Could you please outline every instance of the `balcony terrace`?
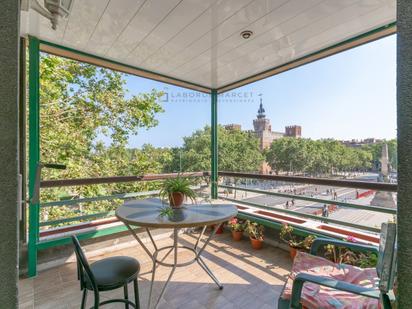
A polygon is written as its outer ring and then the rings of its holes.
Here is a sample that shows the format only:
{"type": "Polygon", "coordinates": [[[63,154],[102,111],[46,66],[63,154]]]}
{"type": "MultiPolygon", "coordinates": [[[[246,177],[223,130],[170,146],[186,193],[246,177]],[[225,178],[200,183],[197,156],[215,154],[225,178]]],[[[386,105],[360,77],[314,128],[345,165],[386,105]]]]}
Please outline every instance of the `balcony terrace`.
{"type": "MultiPolygon", "coordinates": [[[[158,307],[166,309],[183,308],[220,308],[224,309],[235,308],[276,308],[277,301],[290,270],[291,262],[288,252],[268,245],[259,251],[253,250],[246,238],[239,242],[232,241],[229,232],[225,230],[225,234],[218,234],[207,248],[203,256],[208,265],[225,287],[220,291],[213,282],[202,270],[197,264],[178,269],[171,281],[158,307]]],[[[20,309],[37,308],[52,309],[57,308],[72,309],[80,307],[81,295],[76,270],[76,264],[73,259],[69,263],[40,272],[36,278],[29,278],[20,280],[20,309]]],[[[136,257],[142,265],[139,281],[141,308],[146,308],[149,289],[152,263],[147,255],[137,244],[134,246],[91,258],[90,261],[98,260],[104,257],[122,255],[136,257]]],[[[168,268],[160,267],[155,286],[156,297],[170,272],[168,268]]],[[[194,244],[198,232],[188,232],[181,238],[180,245],[194,244]]],[[[111,292],[103,293],[103,298],[122,298],[122,289],[111,292]]],[[[157,243],[161,246],[172,242],[169,238],[157,243]]],[[[179,257],[183,260],[190,258],[190,253],[184,253],[179,257]]],[[[118,304],[113,306],[109,305],[105,308],[124,308],[118,304]]],[[[87,305],[92,306],[91,297],[87,305]]]]}
{"type": "MultiPolygon", "coordinates": [[[[265,189],[257,189],[252,186],[223,185],[225,177],[269,182],[276,188],[290,187],[290,183],[297,185],[305,184],[306,188],[336,188],[348,187],[366,191],[377,190],[388,192],[396,191],[396,184],[375,183],[352,180],[337,180],[299,177],[220,172],[221,179],[218,192],[221,199],[210,200],[206,197],[210,187],[204,182],[211,175],[207,172],[182,174],[201,182],[193,188],[206,198],[199,198],[197,203],[206,203],[219,204],[224,203],[235,204],[239,210],[238,217],[260,223],[266,227],[265,237],[266,241],[264,249],[260,251],[252,249],[246,236],[241,242],[232,241],[227,228],[224,233],[215,235],[203,255],[206,263],[224,286],[220,291],[197,264],[177,269],[160,301],[158,308],[248,308],[252,306],[259,308],[276,308],[279,297],[290,272],[292,262],[285,244],[279,243],[279,229],[282,224],[286,223],[294,227],[296,234],[302,236],[312,235],[338,239],[354,238],[357,242],[377,246],[379,242],[379,227],[322,217],[317,213],[308,214],[297,209],[270,206],[242,200],[240,192],[254,193],[254,197],[290,199],[313,205],[333,204],[336,210],[350,211],[356,218],[358,210],[370,215],[376,213],[385,216],[379,219],[384,222],[396,213],[396,208],[377,207],[323,196],[321,189],[318,196],[303,194],[286,193],[281,190],[265,189]],[[237,198],[234,190],[238,191],[237,198]]],[[[146,308],[151,278],[152,261],[143,249],[125,230],[124,225],[115,218],[113,212],[103,212],[90,215],[77,216],[48,221],[40,222],[39,239],[36,255],[39,255],[39,272],[36,278],[20,279],[20,308],[78,308],[81,300],[76,271],[76,266],[69,236],[74,235],[86,240],[91,249],[86,249],[90,262],[112,256],[134,256],[142,265],[139,278],[141,308],[146,308]]],[[[109,183],[159,181],[179,176],[176,174],[115,177],[88,179],[45,180],[40,182],[35,197],[40,196],[40,190],[52,187],[88,185],[109,183]]],[[[61,207],[67,205],[81,205],[95,202],[121,200],[127,201],[158,195],[158,191],[150,191],[81,198],[42,203],[42,207],[61,207]]],[[[159,266],[154,285],[154,298],[157,299],[170,270],[159,266]]],[[[182,229],[183,235],[179,240],[179,245],[193,245],[200,233],[199,229],[182,229]]],[[[173,241],[169,230],[164,230],[155,235],[158,247],[169,245],[173,241]]],[[[121,291],[103,293],[102,300],[121,297],[121,291]]],[[[190,259],[190,252],[179,252],[179,263],[190,259]]],[[[144,234],[146,244],[150,241],[143,229],[138,229],[138,233],[144,234]]],[[[172,258],[168,255],[163,262],[169,262],[172,258]]],[[[112,305],[114,309],[124,305],[112,305]]]]}
{"type": "MultiPolygon", "coordinates": [[[[195,264],[177,269],[162,297],[161,284],[168,281],[168,271],[160,267],[153,283],[155,296],[161,296],[159,308],[275,308],[284,284],[293,266],[287,249],[279,243],[279,230],[286,222],[300,238],[312,235],[334,241],[355,238],[356,244],[343,243],[376,253],[379,241],[384,240],[386,267],[380,289],[343,284],[333,280],[316,284],[378,299],[389,309],[389,294],[396,293],[397,308],[412,308],[412,227],[410,223],[412,192],[412,103],[412,44],[412,6],[409,0],[351,1],[249,0],[206,1],[202,0],[138,1],[99,0],[51,1],[27,1],[5,0],[2,4],[0,62],[1,137],[0,184],[0,308],[10,309],[19,308],[79,308],[82,298],[77,275],[81,277],[83,290],[99,290],[83,263],[83,273],[77,273],[72,243],[80,240],[91,262],[114,256],[132,256],[141,262],[140,274],[133,268],[133,275],[138,276],[141,309],[147,306],[150,282],[157,260],[147,255],[142,244],[154,243],[151,235],[138,245],[129,232],[143,232],[144,224],[131,228],[118,220],[115,209],[126,202],[158,195],[158,190],[139,192],[108,190],[110,195],[78,196],[72,199],[42,200],[42,191],[51,188],[154,181],[162,182],[176,174],[119,176],[82,179],[42,179],[42,168],[64,168],[58,164],[46,164],[40,150],[41,110],[41,53],[47,54],[200,92],[210,96],[210,164],[205,171],[185,176],[202,179],[193,187],[210,204],[227,203],[239,219],[246,219],[264,226],[266,243],[262,251],[252,250],[246,236],[241,242],[234,242],[227,232],[214,236],[221,221],[217,221],[210,242],[202,240],[204,252],[197,252],[196,236],[203,235],[199,230],[174,228],[173,241],[182,245],[194,244],[195,264]],[[218,142],[218,95],[393,34],[397,34],[397,131],[398,183],[370,183],[356,180],[328,179],[227,172],[219,171],[218,142]],[[396,206],[388,207],[319,195],[297,194],[276,189],[244,185],[222,179],[240,179],[359,190],[397,194],[396,206]],[[325,216],[309,210],[306,204],[299,204],[299,209],[266,204],[265,200],[290,199],[316,207],[330,205],[346,214],[325,216]],[[43,209],[76,206],[78,215],[55,218],[44,217],[43,209]],[[104,201],[111,205],[106,211],[82,214],[82,206],[104,201]],[[220,291],[213,282],[213,271],[225,286],[220,291]],[[397,226],[389,224],[381,229],[379,224],[396,216],[397,226]],[[259,199],[247,199],[228,191],[233,190],[259,199]],[[362,211],[362,218],[352,216],[357,210],[362,211]],[[202,256],[210,269],[199,263],[202,256]],[[392,289],[395,273],[397,290],[392,289]],[[370,213],[379,213],[371,220],[370,213]]],[[[317,282],[315,276],[295,277],[296,283],[289,308],[301,308],[299,284],[305,281],[317,282]]],[[[160,245],[170,244],[172,236],[161,230],[155,238],[160,245]]],[[[102,293],[102,300],[124,297],[121,290],[102,293]]],[[[103,308],[123,308],[124,304],[113,306],[109,304],[103,308]]],[[[86,305],[93,306],[91,294],[86,305]]],[[[179,258],[191,258],[183,252],[179,258]]],[[[121,282],[130,283],[131,276],[121,282]]],[[[77,252],[79,260],[85,257],[77,252]]]]}

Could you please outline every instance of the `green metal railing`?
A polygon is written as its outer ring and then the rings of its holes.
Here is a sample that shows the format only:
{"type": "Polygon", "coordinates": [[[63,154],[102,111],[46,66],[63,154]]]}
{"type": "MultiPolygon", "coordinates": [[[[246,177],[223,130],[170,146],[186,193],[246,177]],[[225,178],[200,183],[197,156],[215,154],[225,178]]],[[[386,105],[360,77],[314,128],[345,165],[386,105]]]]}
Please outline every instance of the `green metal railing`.
{"type": "MultiPolygon", "coordinates": [[[[64,179],[40,181],[42,167],[53,167],[57,165],[38,164],[34,182],[32,198],[30,200],[30,223],[35,222],[36,225],[31,224],[29,232],[29,248],[28,252],[29,264],[29,276],[35,276],[37,272],[37,257],[38,251],[49,248],[70,243],[70,237],[66,236],[60,236],[52,239],[42,240],[39,235],[49,230],[40,231],[40,227],[46,227],[61,224],[70,224],[77,221],[82,221],[86,223],[94,220],[114,217],[115,211],[105,211],[40,222],[40,209],[44,208],[68,206],[104,201],[124,200],[143,197],[158,195],[159,190],[136,192],[121,193],[102,196],[87,197],[72,199],[43,202],[40,201],[40,190],[46,188],[51,188],[73,186],[81,186],[122,183],[160,181],[178,176],[198,178],[201,177],[209,177],[209,173],[198,172],[192,173],[181,173],[159,174],[136,176],[123,176],[77,179],[64,179]]],[[[93,231],[79,233],[79,239],[86,239],[99,237],[121,232],[126,231],[126,227],[122,225],[116,225],[93,231]]],[[[195,189],[202,189],[198,185],[195,189]]],[[[81,224],[79,228],[81,231],[81,224]]]]}
{"type": "MultiPolygon", "coordinates": [[[[379,191],[397,192],[397,184],[359,181],[353,180],[348,180],[291,176],[266,175],[250,173],[226,172],[219,172],[219,177],[226,177],[246,179],[253,179],[263,181],[275,181],[289,183],[293,183],[319,185],[360,189],[379,191]]],[[[255,193],[263,195],[282,197],[291,199],[309,201],[323,204],[334,205],[355,209],[359,209],[388,214],[396,215],[397,209],[375,206],[363,205],[341,201],[294,194],[284,193],[238,186],[219,185],[218,187],[227,190],[234,190],[255,193]]],[[[219,194],[218,198],[233,202],[242,205],[254,207],[260,209],[274,211],[312,220],[325,222],[372,232],[379,233],[381,228],[362,225],[326,217],[322,217],[314,214],[309,214],[287,209],[272,207],[256,203],[227,197],[219,194]]]]}
{"type": "MultiPolygon", "coordinates": [[[[161,175],[129,176],[80,179],[52,180],[41,181],[37,190],[36,185],[36,179],[40,179],[38,172],[38,167],[40,163],[40,73],[40,49],[42,45],[52,48],[64,48],[54,44],[39,40],[34,37],[29,37],[29,228],[28,261],[29,277],[37,274],[37,254],[38,250],[69,243],[70,239],[66,237],[43,241],[39,241],[40,227],[59,224],[71,223],[77,221],[98,219],[112,216],[113,212],[109,211],[53,220],[40,223],[40,210],[45,207],[56,207],[108,200],[135,198],[145,195],[156,194],[155,191],[144,192],[122,193],[106,196],[86,197],[75,200],[55,201],[43,203],[39,202],[40,188],[45,188],[65,186],[75,186],[127,182],[161,180],[167,178],[167,174],[161,175]]],[[[266,180],[272,180],[298,183],[319,184],[333,186],[396,192],[396,185],[390,184],[375,184],[363,182],[299,177],[282,176],[227,172],[218,172],[218,133],[217,129],[218,99],[218,90],[211,89],[211,171],[194,177],[203,176],[210,177],[211,185],[211,198],[218,198],[218,176],[266,180]]],[[[317,202],[334,204],[342,206],[388,213],[396,213],[396,210],[390,210],[379,207],[374,207],[307,197],[239,187],[230,187],[230,189],[242,190],[261,194],[272,195],[317,202]]],[[[78,239],[94,238],[126,230],[125,226],[116,226],[109,228],[80,234],[78,239]]],[[[95,58],[100,61],[110,61],[90,54],[86,54],[72,49],[64,49],[69,52],[88,58],[95,58]]],[[[275,220],[269,221],[255,216],[254,220],[273,224],[277,224],[275,220]]],[[[266,209],[264,205],[253,204],[253,207],[266,209]]],[[[245,218],[253,218],[250,214],[240,213],[245,218]]],[[[296,216],[305,216],[300,213],[289,210],[296,216]]],[[[331,219],[322,218],[323,221],[332,222],[331,219]]],[[[246,203],[236,199],[236,203],[246,203]]],[[[222,184],[221,188],[229,189],[222,184]]],[[[196,84],[192,87],[201,87],[196,84]]],[[[296,232],[301,230],[297,227],[296,232]]]]}
{"type": "MultiPolygon", "coordinates": [[[[96,61],[114,65],[120,71],[133,74],[137,72],[146,73],[154,78],[152,72],[145,71],[137,68],[120,64],[97,56],[61,46],[48,42],[40,40],[34,36],[29,36],[29,85],[29,158],[28,163],[29,175],[28,180],[29,194],[28,198],[29,202],[28,236],[28,276],[35,276],[37,272],[37,251],[54,245],[67,243],[67,239],[59,240],[55,240],[48,242],[39,242],[39,229],[49,224],[70,223],[83,217],[80,216],[47,222],[40,222],[40,208],[63,205],[64,201],[55,201],[43,204],[39,202],[39,190],[36,190],[36,183],[38,168],[41,159],[40,156],[40,50],[61,55],[57,50],[68,52],[76,59],[80,61],[86,61],[96,65],[96,61]],[[75,55],[79,56],[79,60],[75,55]]],[[[169,78],[165,80],[174,84],[173,80],[178,84],[200,91],[211,93],[211,127],[212,131],[211,162],[211,194],[212,198],[216,198],[217,194],[217,169],[218,165],[217,148],[217,91],[197,85],[169,78]]],[[[38,188],[77,185],[86,185],[95,180],[97,184],[135,181],[144,181],[155,180],[149,177],[161,179],[162,175],[152,176],[145,176],[107,177],[91,180],[92,179],[57,180],[59,181],[51,180],[42,181],[38,188]]],[[[88,198],[82,202],[92,202],[95,198],[96,200],[123,199],[137,197],[143,192],[136,192],[123,195],[103,197],[88,198]]],[[[90,233],[79,236],[80,239],[107,235],[108,231],[99,231],[94,233],[90,233]]],[[[108,213],[99,213],[87,215],[87,219],[98,218],[103,218],[111,215],[109,211],[108,213]]],[[[115,227],[112,232],[120,231],[119,227],[115,227]]]]}

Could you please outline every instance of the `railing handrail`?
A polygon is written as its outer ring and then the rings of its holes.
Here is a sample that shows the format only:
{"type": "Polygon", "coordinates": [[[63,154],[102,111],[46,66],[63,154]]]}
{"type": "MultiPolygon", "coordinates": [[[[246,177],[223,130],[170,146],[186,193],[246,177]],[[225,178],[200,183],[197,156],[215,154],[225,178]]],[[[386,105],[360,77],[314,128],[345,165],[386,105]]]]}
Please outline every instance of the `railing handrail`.
{"type": "Polygon", "coordinates": [[[297,217],[304,218],[336,224],[368,231],[378,233],[380,232],[380,228],[377,228],[353,223],[339,220],[327,217],[323,217],[311,214],[304,213],[300,213],[293,210],[284,209],[280,208],[275,208],[268,206],[266,206],[251,202],[247,201],[228,198],[221,196],[219,198],[238,204],[245,205],[257,208],[274,212],[278,212],[283,213],[297,217]]]}
{"type": "MultiPolygon", "coordinates": [[[[395,192],[397,191],[397,184],[389,183],[370,182],[354,180],[346,180],[296,176],[273,175],[265,174],[249,173],[237,172],[219,171],[217,175],[222,176],[266,180],[283,181],[288,182],[310,184],[331,186],[353,188],[372,190],[395,192]]],[[[143,181],[153,181],[176,177],[180,175],[184,177],[203,177],[210,176],[210,171],[204,171],[202,172],[166,173],[160,174],[133,175],[127,176],[114,176],[104,177],[84,178],[68,179],[42,180],[40,183],[40,187],[45,188],[65,186],[88,185],[143,181]]]]}
{"type": "Polygon", "coordinates": [[[308,201],[315,202],[323,204],[343,206],[349,208],[360,209],[377,212],[391,214],[396,214],[397,210],[393,208],[382,207],[380,206],[366,205],[343,202],[336,200],[332,200],[320,198],[311,197],[303,195],[292,194],[282,193],[256,189],[246,188],[235,186],[219,185],[220,188],[249,192],[267,195],[272,196],[283,197],[292,199],[308,201]]]}
{"type": "Polygon", "coordinates": [[[171,178],[175,178],[179,176],[186,177],[199,177],[208,176],[210,172],[187,172],[183,173],[174,173],[152,174],[140,175],[136,176],[132,175],[128,176],[112,176],[106,177],[84,178],[67,179],[45,180],[40,181],[40,187],[43,188],[70,186],[86,185],[103,184],[119,183],[130,182],[151,181],[160,180],[171,178]]]}
{"type": "Polygon", "coordinates": [[[287,176],[275,175],[263,174],[249,173],[235,172],[219,171],[217,175],[221,176],[243,178],[248,178],[264,180],[282,181],[287,182],[321,185],[339,187],[373,190],[382,191],[397,192],[397,184],[387,183],[359,181],[357,180],[343,180],[337,179],[317,178],[298,176],[287,176]]]}

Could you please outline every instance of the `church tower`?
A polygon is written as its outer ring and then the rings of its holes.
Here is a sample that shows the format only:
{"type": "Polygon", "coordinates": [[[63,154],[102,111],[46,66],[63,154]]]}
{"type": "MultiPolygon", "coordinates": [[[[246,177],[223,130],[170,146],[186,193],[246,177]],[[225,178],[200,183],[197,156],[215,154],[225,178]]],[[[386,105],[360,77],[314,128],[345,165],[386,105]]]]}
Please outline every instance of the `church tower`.
{"type": "Polygon", "coordinates": [[[258,134],[264,131],[271,131],[271,128],[270,119],[267,119],[265,113],[265,109],[263,108],[262,97],[260,99],[260,105],[258,110],[257,119],[253,120],[254,131],[258,134]]]}
{"type": "Polygon", "coordinates": [[[283,137],[285,133],[279,132],[273,132],[271,126],[270,119],[266,118],[265,111],[263,105],[262,98],[260,98],[260,103],[258,111],[257,118],[253,120],[254,132],[258,138],[260,142],[260,151],[270,147],[271,143],[276,139],[283,137]]]}

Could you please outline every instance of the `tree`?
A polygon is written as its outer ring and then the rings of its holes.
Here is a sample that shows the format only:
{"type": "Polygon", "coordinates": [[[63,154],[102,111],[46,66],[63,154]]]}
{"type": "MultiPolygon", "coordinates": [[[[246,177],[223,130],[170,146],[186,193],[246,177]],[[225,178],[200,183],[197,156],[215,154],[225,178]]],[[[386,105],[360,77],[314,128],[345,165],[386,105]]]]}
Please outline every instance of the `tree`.
{"type": "Polygon", "coordinates": [[[388,146],[388,150],[389,160],[391,165],[393,169],[397,170],[397,141],[396,139],[392,139],[390,140],[386,140],[376,143],[368,145],[363,146],[362,149],[372,154],[372,162],[373,162],[375,166],[379,164],[382,152],[383,145],[386,143],[388,146]]]}
{"type": "Polygon", "coordinates": [[[314,175],[334,173],[340,171],[369,170],[372,168],[374,147],[380,147],[382,146],[364,147],[356,148],[348,147],[338,141],[330,139],[324,140],[299,139],[287,137],[276,140],[272,143],[270,148],[265,152],[267,161],[273,170],[277,172],[287,172],[309,173],[314,175]]]}
{"type": "MultiPolygon", "coordinates": [[[[146,154],[154,150],[148,146],[139,152],[127,151],[126,146],[129,136],[138,133],[140,129],[153,127],[157,125],[156,115],[164,110],[158,102],[163,93],[153,90],[149,93],[130,96],[125,89],[125,74],[68,59],[42,53],[40,65],[40,137],[41,161],[46,162],[66,163],[67,169],[63,171],[45,170],[43,178],[63,178],[100,177],[104,175],[115,175],[142,174],[148,172],[158,172],[161,168],[155,157],[146,154]],[[145,160],[136,160],[134,156],[142,156],[145,160]]],[[[108,194],[118,191],[121,185],[97,186],[44,190],[42,196],[43,200],[60,198],[64,196],[86,196],[108,194]]],[[[46,216],[59,215],[69,209],[56,207],[42,211],[46,216]]],[[[90,212],[96,211],[92,207],[105,205],[97,203],[90,207],[90,212]]]]}
{"type": "MultiPolygon", "coordinates": [[[[232,171],[257,172],[265,158],[259,149],[259,144],[258,140],[253,133],[236,130],[228,130],[221,126],[218,126],[218,162],[219,170],[232,171]]],[[[201,130],[196,131],[190,136],[184,138],[184,144],[182,148],[174,151],[175,155],[174,164],[175,168],[179,166],[180,156],[182,160],[182,171],[204,171],[210,169],[211,153],[211,130],[208,125],[201,130]]]]}

